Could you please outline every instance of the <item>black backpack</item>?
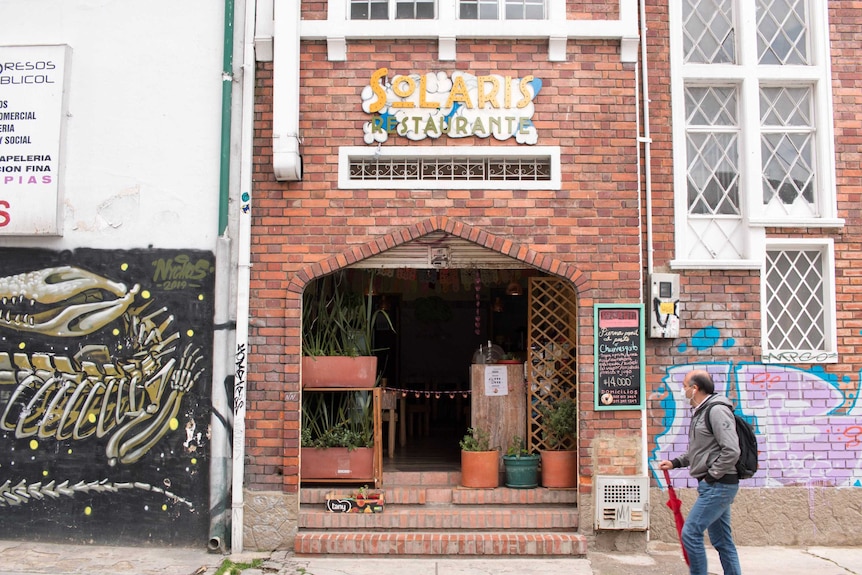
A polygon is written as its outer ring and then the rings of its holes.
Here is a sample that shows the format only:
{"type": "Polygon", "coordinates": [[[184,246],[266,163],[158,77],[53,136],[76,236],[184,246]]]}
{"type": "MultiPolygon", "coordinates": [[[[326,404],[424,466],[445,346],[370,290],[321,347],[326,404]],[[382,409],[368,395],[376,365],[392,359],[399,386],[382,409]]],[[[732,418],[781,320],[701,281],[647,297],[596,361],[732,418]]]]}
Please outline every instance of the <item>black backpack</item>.
{"type": "MultiPolygon", "coordinates": [[[[752,477],[756,472],[758,468],[758,448],[756,436],[753,427],[740,416],[733,412],[739,441],[740,452],[740,456],[736,464],[736,469],[739,479],[747,479],[752,477]]],[[[705,408],[704,413],[706,425],[711,434],[713,432],[709,416],[709,411],[716,405],[722,405],[732,410],[730,406],[723,404],[712,403],[705,408]]]]}

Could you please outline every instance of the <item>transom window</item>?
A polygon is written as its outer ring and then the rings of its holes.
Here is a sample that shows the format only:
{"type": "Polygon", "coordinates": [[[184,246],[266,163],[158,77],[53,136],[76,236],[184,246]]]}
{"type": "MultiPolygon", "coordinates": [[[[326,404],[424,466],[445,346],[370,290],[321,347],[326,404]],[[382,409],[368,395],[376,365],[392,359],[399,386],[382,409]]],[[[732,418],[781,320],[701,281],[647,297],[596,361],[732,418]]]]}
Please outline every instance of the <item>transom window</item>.
{"type": "Polygon", "coordinates": [[[550,181],[551,176],[550,158],[475,158],[452,157],[413,158],[368,158],[350,158],[350,179],[355,180],[379,180],[446,181],[450,182],[484,180],[519,181],[550,181]]]}
{"type": "Polygon", "coordinates": [[[760,266],[766,226],[838,227],[844,223],[837,218],[832,140],[832,117],[828,72],[828,33],[826,3],[813,0],[669,0],[671,20],[671,77],[674,103],[673,112],[675,166],[685,167],[675,172],[677,248],[675,267],[755,268],[760,266]]]}
{"type": "Polygon", "coordinates": [[[560,162],[560,151],[558,147],[507,148],[483,146],[445,148],[441,147],[410,147],[389,146],[379,149],[364,147],[342,147],[339,151],[339,189],[375,188],[384,189],[519,189],[561,189],[560,162]]]}

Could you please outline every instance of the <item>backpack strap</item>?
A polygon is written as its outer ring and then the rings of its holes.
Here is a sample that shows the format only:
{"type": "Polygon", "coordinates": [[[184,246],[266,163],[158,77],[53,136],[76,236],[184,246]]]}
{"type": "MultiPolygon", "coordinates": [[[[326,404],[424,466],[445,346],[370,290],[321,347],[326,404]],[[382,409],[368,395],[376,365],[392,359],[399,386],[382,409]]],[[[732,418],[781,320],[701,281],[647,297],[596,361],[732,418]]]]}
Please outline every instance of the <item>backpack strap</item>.
{"type": "MultiPolygon", "coordinates": [[[[714,435],[713,429],[709,415],[710,410],[717,405],[725,405],[723,404],[718,404],[711,402],[704,408],[703,415],[705,419],[706,426],[709,432],[714,435]]],[[[734,414],[732,406],[724,406],[731,410],[732,415],[734,414]]]]}

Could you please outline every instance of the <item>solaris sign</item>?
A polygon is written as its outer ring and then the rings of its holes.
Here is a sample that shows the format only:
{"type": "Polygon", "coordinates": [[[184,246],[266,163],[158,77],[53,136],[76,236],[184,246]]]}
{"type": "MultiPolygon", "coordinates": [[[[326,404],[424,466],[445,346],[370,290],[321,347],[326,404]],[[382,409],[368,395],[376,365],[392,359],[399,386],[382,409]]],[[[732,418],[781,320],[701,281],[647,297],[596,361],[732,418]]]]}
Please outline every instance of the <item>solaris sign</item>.
{"type": "Polygon", "coordinates": [[[450,78],[445,72],[431,72],[424,74],[395,75],[390,80],[388,68],[380,68],[373,73],[368,86],[364,87],[361,94],[363,111],[373,116],[364,126],[364,139],[367,144],[386,142],[390,133],[418,141],[427,138],[493,137],[501,141],[514,137],[518,143],[534,145],[538,139],[537,131],[532,121],[535,99],[542,87],[542,81],[534,76],[517,77],[496,75],[477,76],[465,72],[455,71],[450,78]]]}

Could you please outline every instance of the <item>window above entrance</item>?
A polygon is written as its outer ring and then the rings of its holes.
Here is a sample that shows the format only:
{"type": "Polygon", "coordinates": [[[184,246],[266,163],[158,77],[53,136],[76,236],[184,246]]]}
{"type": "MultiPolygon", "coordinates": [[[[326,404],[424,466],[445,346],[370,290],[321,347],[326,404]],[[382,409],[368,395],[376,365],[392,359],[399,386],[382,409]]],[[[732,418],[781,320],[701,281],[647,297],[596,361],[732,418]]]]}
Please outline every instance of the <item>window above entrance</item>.
{"type": "Polygon", "coordinates": [[[558,147],[506,148],[498,146],[444,147],[409,147],[387,146],[382,148],[362,147],[343,147],[339,149],[339,189],[351,189],[372,187],[382,189],[443,189],[455,187],[461,189],[488,189],[555,190],[561,188],[560,165],[560,151],[558,147]]]}

